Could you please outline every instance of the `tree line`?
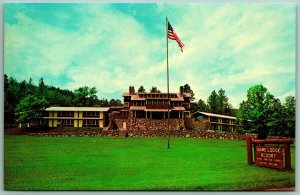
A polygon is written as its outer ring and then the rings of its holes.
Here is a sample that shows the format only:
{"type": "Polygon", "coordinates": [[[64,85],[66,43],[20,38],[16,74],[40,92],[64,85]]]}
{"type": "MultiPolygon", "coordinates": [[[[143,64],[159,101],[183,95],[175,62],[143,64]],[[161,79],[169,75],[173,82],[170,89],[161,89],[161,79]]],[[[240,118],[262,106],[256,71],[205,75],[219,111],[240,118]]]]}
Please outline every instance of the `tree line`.
{"type": "Polygon", "coordinates": [[[225,115],[236,116],[237,109],[234,109],[232,105],[229,103],[229,99],[226,94],[225,90],[221,88],[217,93],[214,89],[211,93],[207,100],[207,104],[204,100],[200,99],[199,100],[199,101],[192,106],[192,112],[200,111],[204,112],[208,112],[212,113],[225,115]]]}
{"type": "MultiPolygon", "coordinates": [[[[224,89],[214,90],[211,93],[206,102],[201,99],[191,105],[191,112],[200,111],[233,116],[237,116],[237,122],[241,125],[238,131],[242,133],[264,133],[270,135],[288,136],[295,137],[295,131],[296,100],[294,96],[287,96],[283,105],[280,100],[273,95],[263,85],[259,84],[251,87],[247,90],[247,99],[241,102],[238,109],[234,109],[229,100],[224,89]]],[[[15,78],[9,77],[5,74],[4,77],[4,115],[6,124],[14,124],[16,120],[20,122],[25,122],[33,118],[39,118],[42,110],[50,106],[102,106],[106,107],[115,106],[122,106],[122,102],[118,99],[100,99],[96,96],[98,90],[94,87],[80,87],[73,91],[68,90],[46,85],[42,77],[38,85],[34,85],[31,78],[27,81],[18,82],[15,78]]],[[[183,91],[191,94],[191,101],[195,100],[195,95],[189,84],[183,85],[183,91]]],[[[156,87],[152,87],[149,92],[161,92],[156,87]]],[[[145,92],[145,88],[141,85],[137,92],[145,92]]]]}
{"type": "MultiPolygon", "coordinates": [[[[201,99],[191,104],[191,113],[198,111],[207,112],[218,114],[233,116],[237,117],[237,124],[239,124],[238,133],[256,133],[263,137],[267,135],[295,137],[296,124],[295,120],[296,112],[296,100],[294,96],[287,96],[284,103],[281,103],[281,101],[269,92],[268,89],[261,84],[258,84],[251,87],[247,90],[247,98],[240,103],[238,109],[234,109],[228,98],[224,89],[213,90],[209,96],[206,102],[201,99]]],[[[184,87],[184,91],[192,94],[192,100],[194,100],[194,94],[190,86],[187,83],[184,87]]]]}
{"type": "Polygon", "coordinates": [[[96,95],[98,91],[97,91],[96,87],[92,87],[84,86],[72,91],[65,89],[63,89],[45,84],[44,79],[40,78],[38,85],[34,84],[31,78],[28,81],[24,80],[20,82],[13,78],[5,74],[4,77],[4,115],[6,124],[14,124],[16,120],[22,121],[26,121],[26,117],[27,118],[39,113],[40,108],[45,108],[49,106],[101,106],[105,107],[116,106],[122,106],[121,100],[117,99],[99,99],[96,95]]]}

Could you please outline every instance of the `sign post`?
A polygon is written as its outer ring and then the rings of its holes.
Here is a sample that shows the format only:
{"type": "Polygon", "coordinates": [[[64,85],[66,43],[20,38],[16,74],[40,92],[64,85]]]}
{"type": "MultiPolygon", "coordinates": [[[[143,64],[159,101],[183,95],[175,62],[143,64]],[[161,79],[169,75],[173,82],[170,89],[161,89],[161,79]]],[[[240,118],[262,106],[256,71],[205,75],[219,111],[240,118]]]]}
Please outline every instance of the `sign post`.
{"type": "Polygon", "coordinates": [[[252,139],[251,137],[247,137],[246,139],[247,147],[247,157],[248,163],[249,165],[253,164],[253,147],[254,149],[254,153],[255,165],[258,166],[287,170],[291,170],[290,144],[293,143],[290,139],[263,139],[265,140],[257,139],[252,139]]]}

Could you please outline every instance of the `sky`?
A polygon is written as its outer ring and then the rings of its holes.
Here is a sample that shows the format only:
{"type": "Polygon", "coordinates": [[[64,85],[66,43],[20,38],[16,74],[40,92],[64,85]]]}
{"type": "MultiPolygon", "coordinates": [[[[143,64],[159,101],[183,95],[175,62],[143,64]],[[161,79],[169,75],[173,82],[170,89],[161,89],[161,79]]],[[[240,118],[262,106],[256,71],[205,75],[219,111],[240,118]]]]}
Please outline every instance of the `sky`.
{"type": "Polygon", "coordinates": [[[135,86],[136,90],[142,85],[148,92],[153,85],[163,92],[167,92],[166,15],[175,31],[185,45],[182,52],[175,41],[168,40],[170,84],[170,92],[178,92],[181,85],[189,84],[195,94],[196,102],[200,99],[206,101],[213,90],[224,89],[233,107],[238,108],[240,103],[246,99],[247,89],[256,84],[262,84],[277,98],[283,102],[288,95],[295,95],[296,71],[296,4],[270,4],[264,3],[256,4],[244,3],[211,4],[157,3],[138,4],[78,3],[73,4],[17,3],[6,3],[4,7],[4,73],[20,81],[33,79],[34,84],[38,84],[40,77],[44,79],[45,84],[71,90],[85,86],[98,88],[98,99],[119,99],[123,101],[122,94],[128,91],[129,86],[135,86]]]}

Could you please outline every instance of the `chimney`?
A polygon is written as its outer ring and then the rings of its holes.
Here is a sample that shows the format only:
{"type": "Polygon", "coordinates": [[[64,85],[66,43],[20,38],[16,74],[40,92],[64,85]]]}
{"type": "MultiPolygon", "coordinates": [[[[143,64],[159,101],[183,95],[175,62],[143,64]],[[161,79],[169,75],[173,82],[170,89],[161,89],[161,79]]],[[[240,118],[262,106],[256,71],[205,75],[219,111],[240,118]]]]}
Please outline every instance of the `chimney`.
{"type": "Polygon", "coordinates": [[[129,86],[129,95],[134,95],[135,93],[135,91],[134,86],[129,86]]]}
{"type": "Polygon", "coordinates": [[[184,92],[183,87],[184,86],[180,86],[180,95],[182,98],[183,95],[183,90],[184,92]]]}

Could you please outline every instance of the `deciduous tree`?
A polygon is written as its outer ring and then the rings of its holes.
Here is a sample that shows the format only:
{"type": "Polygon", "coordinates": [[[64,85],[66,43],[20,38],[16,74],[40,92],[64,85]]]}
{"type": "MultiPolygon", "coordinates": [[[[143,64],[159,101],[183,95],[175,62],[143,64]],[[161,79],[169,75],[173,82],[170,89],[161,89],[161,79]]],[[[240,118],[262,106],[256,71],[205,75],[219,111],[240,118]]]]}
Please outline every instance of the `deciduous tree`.
{"type": "Polygon", "coordinates": [[[43,98],[42,99],[38,98],[37,97],[32,95],[28,95],[20,101],[20,102],[16,107],[17,117],[17,121],[23,123],[27,123],[34,122],[41,118],[42,114],[47,107],[48,107],[49,103],[43,98]]]}
{"type": "Polygon", "coordinates": [[[247,92],[247,100],[242,102],[240,105],[238,117],[242,124],[252,132],[258,133],[261,138],[265,137],[269,129],[274,127],[274,122],[272,118],[274,114],[275,104],[278,108],[278,103],[274,96],[268,92],[267,88],[260,84],[259,85],[255,85],[249,88],[247,92]]]}
{"type": "Polygon", "coordinates": [[[75,104],[78,106],[93,106],[96,102],[97,98],[96,93],[97,93],[97,89],[94,87],[91,88],[87,86],[84,86],[79,88],[74,91],[75,95],[75,104]]]}
{"type": "Polygon", "coordinates": [[[284,121],[286,126],[285,126],[288,136],[295,137],[296,121],[295,123],[296,109],[296,101],[294,96],[289,96],[284,100],[286,100],[284,104],[283,103],[284,121]]]}

